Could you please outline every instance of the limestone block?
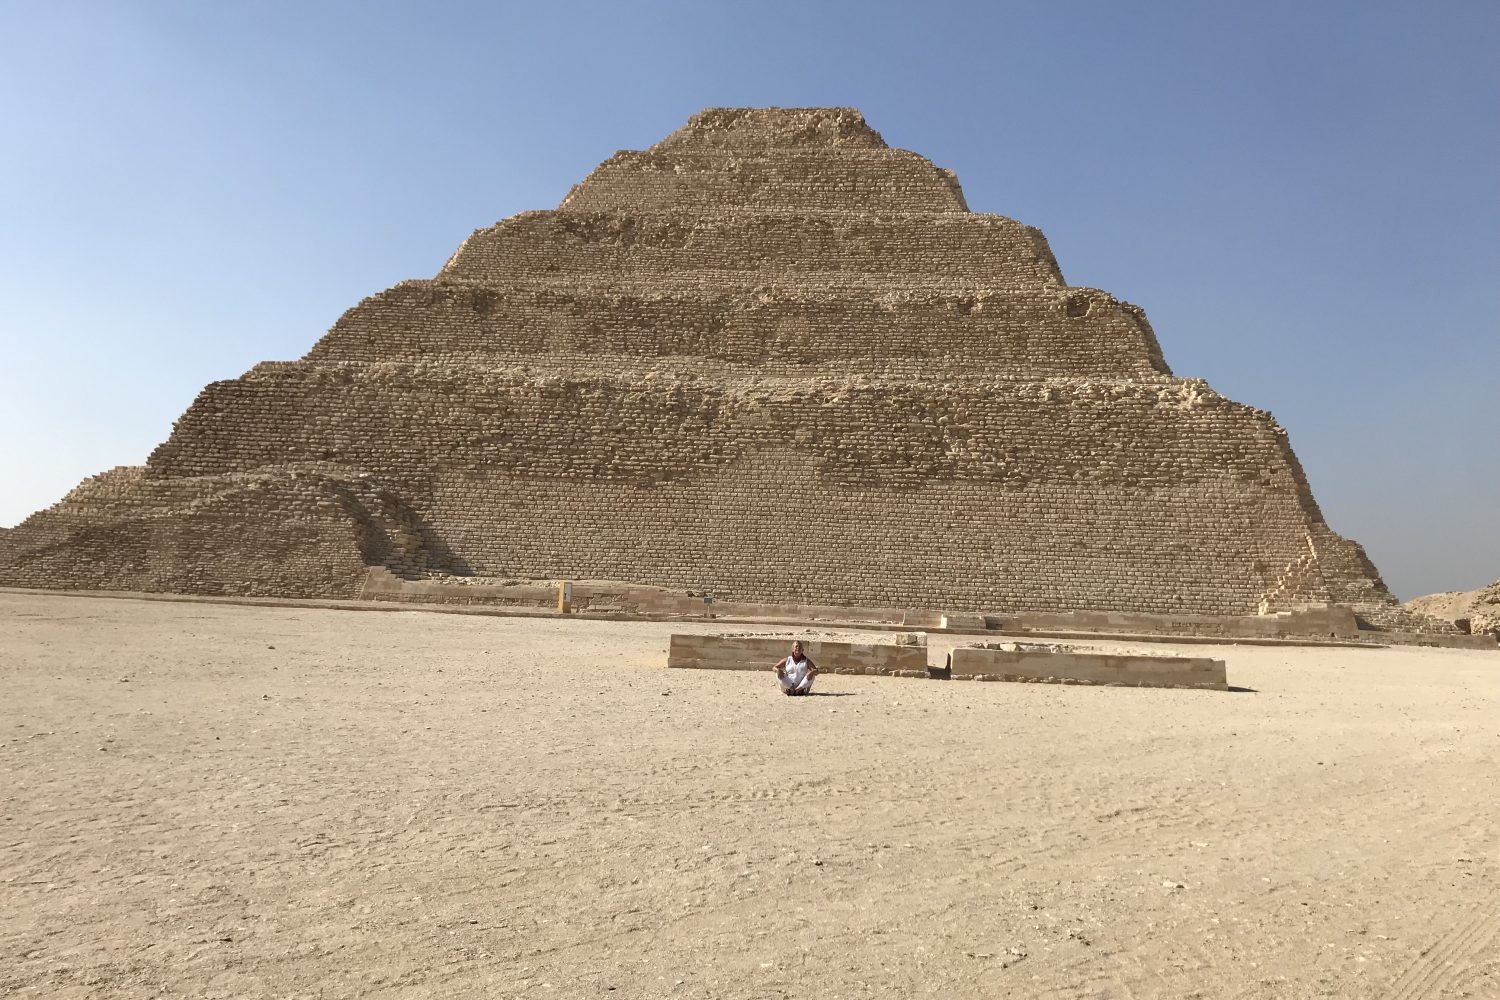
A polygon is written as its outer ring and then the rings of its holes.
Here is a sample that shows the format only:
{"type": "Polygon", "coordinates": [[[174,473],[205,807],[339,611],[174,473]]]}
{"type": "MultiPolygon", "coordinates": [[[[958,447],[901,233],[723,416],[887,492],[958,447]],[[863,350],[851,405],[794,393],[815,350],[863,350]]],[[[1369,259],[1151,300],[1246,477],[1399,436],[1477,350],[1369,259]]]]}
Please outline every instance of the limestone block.
{"type": "Polygon", "coordinates": [[[993,648],[971,646],[955,648],[950,656],[949,667],[953,679],[980,679],[1119,686],[1178,687],[1228,690],[1224,661],[1200,658],[1089,653],[1084,652],[993,648]]]}
{"type": "MultiPolygon", "coordinates": [[[[673,668],[740,670],[770,670],[778,660],[789,654],[792,638],[672,634],[667,666],[673,668]]],[[[850,643],[811,639],[803,641],[804,651],[824,673],[928,676],[928,655],[925,645],[907,645],[850,643]]]]}

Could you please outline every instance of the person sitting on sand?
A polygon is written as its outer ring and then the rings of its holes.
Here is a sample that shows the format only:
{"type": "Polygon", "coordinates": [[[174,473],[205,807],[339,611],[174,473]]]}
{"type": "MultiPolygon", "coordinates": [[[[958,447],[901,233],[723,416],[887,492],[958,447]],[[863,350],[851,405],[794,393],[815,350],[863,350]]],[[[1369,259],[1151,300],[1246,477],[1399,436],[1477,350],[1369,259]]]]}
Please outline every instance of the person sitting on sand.
{"type": "Polygon", "coordinates": [[[774,669],[784,694],[790,696],[804,695],[809,694],[818,669],[812,660],[805,656],[801,642],[796,640],[791,647],[791,655],[775,663],[774,669]]]}

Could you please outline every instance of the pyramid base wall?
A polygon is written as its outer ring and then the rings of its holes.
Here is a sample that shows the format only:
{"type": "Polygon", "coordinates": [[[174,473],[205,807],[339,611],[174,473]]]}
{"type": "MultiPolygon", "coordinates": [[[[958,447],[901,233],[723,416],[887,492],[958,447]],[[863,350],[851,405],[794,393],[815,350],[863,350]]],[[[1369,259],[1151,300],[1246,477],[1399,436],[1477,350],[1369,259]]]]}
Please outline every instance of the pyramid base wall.
{"type": "Polygon", "coordinates": [[[724,601],[935,609],[997,613],[1075,611],[1255,615],[1274,574],[1305,546],[1306,522],[1294,499],[1272,493],[1247,500],[1242,482],[1200,483],[1179,488],[1082,490],[1045,485],[1016,489],[985,482],[946,482],[910,491],[830,485],[792,456],[763,455],[713,477],[646,487],[610,481],[546,480],[490,475],[440,483],[423,506],[426,518],[475,575],[523,580],[612,580],[714,595],[724,601]],[[1265,522],[1260,531],[1245,531],[1246,511],[1265,522]]]}
{"type": "Polygon", "coordinates": [[[906,489],[829,484],[805,455],[767,451],[705,476],[647,486],[605,479],[553,479],[467,472],[418,488],[336,467],[286,468],[187,478],[148,478],[137,469],[87,482],[61,503],[0,537],[0,586],[302,597],[357,597],[374,565],[414,588],[435,579],[486,577],[518,581],[605,580],[759,606],[916,609],[996,615],[1076,613],[1254,617],[1278,571],[1306,548],[1309,528],[1302,507],[1284,491],[1252,492],[1241,479],[1205,480],[1169,488],[1017,486],[970,480],[906,489]]]}

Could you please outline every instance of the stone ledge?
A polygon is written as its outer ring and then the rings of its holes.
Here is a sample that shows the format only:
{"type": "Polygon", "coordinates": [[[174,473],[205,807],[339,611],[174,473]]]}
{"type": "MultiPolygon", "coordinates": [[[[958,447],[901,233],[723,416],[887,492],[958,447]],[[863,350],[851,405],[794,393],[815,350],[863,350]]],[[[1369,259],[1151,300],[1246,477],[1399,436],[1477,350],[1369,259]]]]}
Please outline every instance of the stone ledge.
{"type": "MultiPolygon", "coordinates": [[[[1360,639],[1336,640],[1297,636],[1257,638],[1151,633],[1073,631],[1014,631],[943,628],[936,624],[941,615],[915,614],[903,625],[890,620],[860,620],[850,615],[822,618],[723,613],[736,605],[714,604],[712,613],[680,614],[634,610],[575,610],[567,617],[598,621],[654,621],[711,620],[717,624],[734,625],[839,628],[896,633],[919,626],[941,634],[1004,637],[1025,641],[1047,639],[1191,645],[1238,645],[1386,649],[1391,643],[1494,652],[1500,647],[1493,636],[1441,636],[1438,641],[1427,641],[1429,637],[1398,633],[1363,632],[1360,639]],[[928,616],[935,624],[922,626],[928,616]]],[[[313,608],[329,610],[438,613],[496,617],[558,617],[555,589],[547,591],[550,604],[508,604],[488,601],[460,602],[440,599],[367,594],[357,598],[311,598],[194,594],[153,591],[0,586],[0,593],[46,596],[236,605],[251,607],[313,608]]],[[[842,612],[860,609],[838,608],[842,612]]]]}

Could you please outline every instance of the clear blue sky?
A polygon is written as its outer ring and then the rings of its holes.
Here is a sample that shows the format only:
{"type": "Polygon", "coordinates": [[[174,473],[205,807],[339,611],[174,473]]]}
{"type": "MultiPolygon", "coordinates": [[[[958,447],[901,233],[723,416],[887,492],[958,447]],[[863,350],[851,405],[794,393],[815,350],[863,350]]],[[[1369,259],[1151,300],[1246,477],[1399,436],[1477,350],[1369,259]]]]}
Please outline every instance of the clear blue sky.
{"type": "Polygon", "coordinates": [[[1071,283],[1104,288],[1147,309],[1173,370],[1275,414],[1287,428],[1332,527],[1362,542],[1399,596],[1475,587],[1500,576],[1500,5],[1493,0],[1319,2],[670,2],[532,3],[0,0],[0,524],[14,524],[99,470],[142,461],[207,381],[237,376],[257,361],[300,357],[347,306],[403,278],[431,276],[470,230],[522,210],[550,207],[615,149],[649,146],[706,105],[854,105],[891,142],[958,171],[972,209],[1013,216],[1045,230],[1071,283]]]}

